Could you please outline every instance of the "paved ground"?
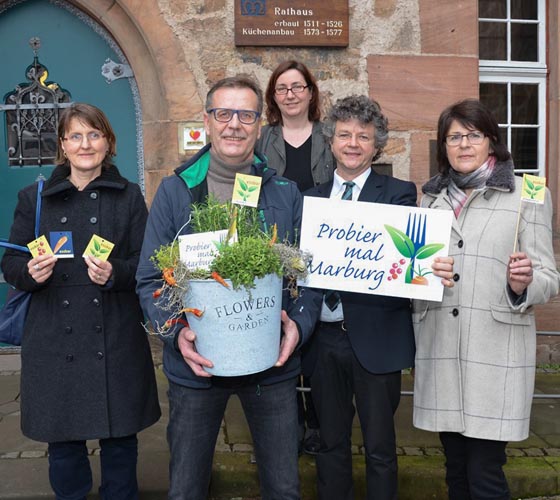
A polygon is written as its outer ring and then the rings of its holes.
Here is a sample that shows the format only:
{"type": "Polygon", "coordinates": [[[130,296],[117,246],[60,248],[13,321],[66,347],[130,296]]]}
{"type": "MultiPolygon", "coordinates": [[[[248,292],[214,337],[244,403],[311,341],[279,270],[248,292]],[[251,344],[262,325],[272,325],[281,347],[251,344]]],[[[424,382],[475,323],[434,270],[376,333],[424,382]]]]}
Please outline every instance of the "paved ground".
{"type": "MultiPolygon", "coordinates": [[[[0,499],[35,499],[52,498],[47,479],[46,445],[25,439],[19,429],[19,356],[15,354],[0,354],[0,499]]],[[[560,499],[560,400],[546,398],[534,400],[531,434],[528,440],[513,444],[508,448],[509,460],[506,469],[514,498],[560,499]]],[[[411,425],[411,396],[403,396],[396,420],[398,437],[400,500],[446,499],[444,480],[443,456],[436,434],[415,430],[411,425]]],[[[238,399],[232,399],[228,407],[216,449],[211,495],[214,500],[258,498],[256,467],[253,462],[251,440],[238,399]]],[[[158,423],[140,434],[139,479],[142,499],[153,500],[166,498],[168,457],[165,430],[167,420],[166,379],[158,368],[158,383],[164,416],[158,423]]],[[[301,456],[302,498],[311,500],[315,499],[315,468],[313,457],[301,456]]],[[[356,421],[354,436],[354,467],[358,499],[364,496],[364,469],[360,433],[356,421]]],[[[541,394],[560,393],[560,373],[538,373],[537,392],[541,394]]],[[[90,445],[96,485],[98,481],[97,442],[91,442],[90,445]]],[[[404,375],[404,390],[411,390],[411,377],[404,375]]]]}

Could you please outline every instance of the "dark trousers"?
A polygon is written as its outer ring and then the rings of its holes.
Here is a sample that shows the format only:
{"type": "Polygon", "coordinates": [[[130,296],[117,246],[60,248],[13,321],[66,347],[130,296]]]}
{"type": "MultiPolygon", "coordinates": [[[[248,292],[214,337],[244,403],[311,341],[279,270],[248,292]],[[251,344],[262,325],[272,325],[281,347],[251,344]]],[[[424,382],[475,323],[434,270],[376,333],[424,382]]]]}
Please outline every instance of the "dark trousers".
{"type": "MultiPolygon", "coordinates": [[[[313,390],[306,392],[298,392],[298,422],[300,429],[305,434],[305,429],[315,430],[319,430],[319,424],[313,400],[313,390]]],[[[311,374],[316,361],[316,352],[314,344],[315,335],[313,335],[300,350],[301,356],[302,374],[299,378],[299,385],[304,387],[311,388],[311,374]]]]}
{"type": "MultiPolygon", "coordinates": [[[[311,429],[318,429],[319,425],[313,400],[313,395],[311,391],[302,392],[298,391],[298,423],[300,427],[311,429]]],[[[298,386],[309,388],[311,385],[311,378],[301,375],[298,380],[298,386]]]]}
{"type": "Polygon", "coordinates": [[[260,386],[248,381],[239,385],[232,380],[215,377],[210,388],[198,389],[181,386],[170,381],[168,394],[170,410],[167,434],[171,455],[169,500],[207,500],[211,476],[215,445],[228,400],[234,393],[239,397],[251,432],[256,459],[262,500],[300,500],[297,444],[297,406],[295,386],[295,377],[275,384],[260,386]]]}
{"type": "MultiPolygon", "coordinates": [[[[138,498],[138,489],[136,472],[138,444],[136,434],[128,437],[101,439],[100,443],[101,485],[99,489],[100,498],[106,500],[134,500],[138,498]]],[[[92,475],[85,441],[70,441],[48,443],[49,465],[49,479],[57,500],[84,500],[92,487],[92,475]]]]}
{"type": "Polygon", "coordinates": [[[320,323],[314,335],[317,343],[317,362],[311,377],[314,401],[318,417],[320,429],[321,448],[316,458],[318,483],[318,495],[321,500],[350,500],[354,498],[352,474],[351,431],[356,408],[358,412],[364,441],[366,464],[367,499],[384,500],[395,500],[397,496],[397,467],[396,444],[393,417],[400,401],[401,373],[373,374],[365,370],[356,359],[348,337],[338,324],[320,323]]]}
{"type": "Polygon", "coordinates": [[[507,459],[505,451],[507,443],[502,441],[485,440],[467,437],[457,433],[441,432],[440,437],[446,455],[446,479],[450,500],[511,500],[507,481],[502,468],[507,459]]]}

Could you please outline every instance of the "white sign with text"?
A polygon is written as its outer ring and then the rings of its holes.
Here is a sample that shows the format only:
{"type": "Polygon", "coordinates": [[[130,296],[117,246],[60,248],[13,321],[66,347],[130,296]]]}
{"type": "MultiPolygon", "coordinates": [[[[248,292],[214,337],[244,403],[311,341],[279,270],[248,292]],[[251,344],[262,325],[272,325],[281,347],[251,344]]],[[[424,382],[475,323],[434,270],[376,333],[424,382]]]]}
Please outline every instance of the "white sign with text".
{"type": "Polygon", "coordinates": [[[435,257],[448,255],[453,212],[395,205],[310,197],[304,197],[303,214],[300,243],[300,248],[311,253],[313,257],[309,269],[309,276],[303,285],[311,287],[437,301],[442,301],[443,289],[441,279],[434,276],[431,269],[432,262],[435,257]]]}
{"type": "MultiPolygon", "coordinates": [[[[179,236],[179,249],[180,259],[190,270],[203,269],[209,269],[210,265],[218,254],[221,247],[227,239],[228,230],[221,230],[217,231],[201,233],[197,233],[179,236]]],[[[236,233],[230,240],[230,242],[238,241],[236,233]]]]}

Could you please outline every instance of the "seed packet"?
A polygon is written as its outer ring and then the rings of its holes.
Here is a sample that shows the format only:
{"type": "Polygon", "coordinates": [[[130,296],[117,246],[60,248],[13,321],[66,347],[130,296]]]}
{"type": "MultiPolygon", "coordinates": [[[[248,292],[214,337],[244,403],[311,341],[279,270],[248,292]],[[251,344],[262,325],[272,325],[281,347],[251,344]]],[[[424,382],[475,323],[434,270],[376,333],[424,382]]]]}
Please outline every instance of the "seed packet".
{"type": "Polygon", "coordinates": [[[95,234],[94,234],[91,239],[87,246],[85,252],[84,250],[83,256],[91,256],[96,257],[106,262],[114,246],[114,244],[108,240],[106,240],[95,234]]]}
{"type": "Polygon", "coordinates": [[[73,243],[71,231],[58,231],[54,232],[50,232],[49,237],[51,246],[55,255],[60,258],[70,258],[74,257],[73,243]]]}
{"type": "Polygon", "coordinates": [[[262,177],[237,173],[235,179],[232,200],[232,204],[243,205],[253,207],[257,207],[262,180],[262,177]]]}
{"type": "Polygon", "coordinates": [[[45,236],[43,235],[38,238],[27,244],[28,247],[34,259],[35,258],[42,255],[52,255],[53,252],[45,236]]]}

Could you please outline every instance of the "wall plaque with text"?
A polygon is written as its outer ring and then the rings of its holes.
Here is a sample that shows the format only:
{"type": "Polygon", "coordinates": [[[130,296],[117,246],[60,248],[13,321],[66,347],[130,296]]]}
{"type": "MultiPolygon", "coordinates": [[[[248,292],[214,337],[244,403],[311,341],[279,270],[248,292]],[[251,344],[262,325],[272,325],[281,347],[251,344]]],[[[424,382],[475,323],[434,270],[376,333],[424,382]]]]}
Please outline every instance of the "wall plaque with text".
{"type": "Polygon", "coordinates": [[[235,0],[235,46],[321,46],[344,47],[348,46],[349,40],[349,13],[348,0],[235,0]]]}

